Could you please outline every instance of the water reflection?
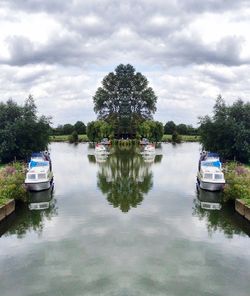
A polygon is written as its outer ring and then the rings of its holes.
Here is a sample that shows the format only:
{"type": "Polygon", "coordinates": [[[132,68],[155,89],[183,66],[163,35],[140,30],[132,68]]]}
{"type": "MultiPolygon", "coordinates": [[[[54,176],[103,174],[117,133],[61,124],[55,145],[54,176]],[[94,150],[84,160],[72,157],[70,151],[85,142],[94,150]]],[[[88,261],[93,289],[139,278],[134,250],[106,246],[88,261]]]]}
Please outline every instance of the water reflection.
{"type": "Polygon", "coordinates": [[[0,234],[1,236],[4,232],[6,236],[14,234],[19,238],[23,238],[27,232],[34,231],[41,235],[44,227],[45,221],[51,219],[58,214],[57,212],[56,201],[53,197],[53,188],[49,188],[51,189],[39,192],[29,192],[29,200],[28,204],[17,204],[15,213],[5,220],[0,226],[0,234]]]}
{"type": "Polygon", "coordinates": [[[214,192],[203,190],[197,185],[197,196],[200,206],[202,209],[211,210],[220,210],[222,207],[222,198],[223,200],[222,192],[214,192]]]}
{"type": "Polygon", "coordinates": [[[44,210],[49,208],[51,203],[53,192],[53,186],[48,190],[46,190],[38,192],[29,192],[29,201],[28,206],[30,210],[44,210]]]}
{"type": "Polygon", "coordinates": [[[223,193],[221,192],[211,192],[203,190],[197,187],[197,199],[194,199],[193,204],[193,215],[198,217],[200,221],[201,220],[206,220],[206,224],[208,232],[210,236],[216,231],[222,231],[228,238],[232,238],[234,234],[239,234],[244,235],[245,232],[250,237],[250,225],[245,219],[241,217],[235,212],[233,204],[229,203],[222,203],[223,193]]]}
{"type": "MultiPolygon", "coordinates": [[[[147,194],[153,185],[153,177],[150,166],[155,160],[155,155],[151,156],[143,157],[134,149],[125,147],[125,149],[117,147],[113,153],[104,159],[100,159],[96,158],[96,160],[99,164],[99,171],[97,177],[97,183],[98,187],[106,197],[110,204],[112,204],[115,208],[119,208],[123,212],[127,212],[132,208],[137,207],[143,200],[144,195],[147,194]]],[[[157,158],[158,162],[159,158],[157,158]]]]}

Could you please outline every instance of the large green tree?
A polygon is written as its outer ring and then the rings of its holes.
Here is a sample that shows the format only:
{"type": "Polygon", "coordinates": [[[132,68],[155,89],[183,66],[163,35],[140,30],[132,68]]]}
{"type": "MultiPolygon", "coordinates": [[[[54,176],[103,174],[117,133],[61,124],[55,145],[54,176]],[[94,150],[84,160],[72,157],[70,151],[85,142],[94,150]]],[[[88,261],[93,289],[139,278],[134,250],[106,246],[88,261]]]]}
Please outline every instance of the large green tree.
{"type": "Polygon", "coordinates": [[[115,134],[119,135],[126,134],[135,134],[138,124],[144,120],[151,119],[153,114],[156,110],[156,104],[157,98],[152,88],[148,86],[148,81],[146,77],[140,73],[135,71],[135,68],[129,64],[125,65],[121,64],[116,67],[115,71],[108,74],[102,81],[102,87],[98,88],[94,97],[93,96],[94,104],[94,109],[98,116],[98,119],[104,120],[111,124],[114,128],[115,134]]]}
{"type": "Polygon", "coordinates": [[[7,162],[16,158],[19,159],[24,159],[29,156],[32,151],[37,151],[44,150],[47,146],[49,142],[50,126],[50,119],[44,116],[38,117],[35,103],[33,97],[29,96],[25,102],[24,106],[20,106],[11,99],[4,103],[0,103],[0,162],[7,162]]]}
{"type": "Polygon", "coordinates": [[[250,103],[245,103],[240,99],[235,102],[231,106],[227,106],[221,96],[218,96],[214,108],[212,117],[208,116],[200,118],[200,130],[201,142],[205,149],[219,152],[225,159],[235,159],[244,162],[250,162],[250,103]]]}

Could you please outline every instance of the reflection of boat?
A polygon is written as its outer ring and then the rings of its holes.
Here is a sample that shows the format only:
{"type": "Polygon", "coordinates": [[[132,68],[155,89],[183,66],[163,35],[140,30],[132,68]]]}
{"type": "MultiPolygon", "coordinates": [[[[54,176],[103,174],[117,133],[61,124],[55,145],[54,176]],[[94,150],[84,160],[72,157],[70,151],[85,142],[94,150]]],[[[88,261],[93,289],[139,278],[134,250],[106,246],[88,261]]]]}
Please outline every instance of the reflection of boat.
{"type": "Polygon", "coordinates": [[[222,207],[222,203],[221,205],[222,200],[222,196],[221,192],[214,192],[202,190],[201,189],[198,185],[197,188],[197,194],[199,202],[200,205],[202,209],[211,210],[220,210],[222,207]]]}
{"type": "Polygon", "coordinates": [[[98,163],[102,163],[106,162],[106,161],[108,157],[108,155],[106,154],[96,154],[95,157],[96,162],[98,163]]]}
{"type": "Polygon", "coordinates": [[[143,157],[144,162],[149,163],[153,163],[155,159],[155,154],[153,153],[151,154],[146,154],[142,155],[143,157]]]}
{"type": "Polygon", "coordinates": [[[199,184],[201,189],[203,189],[211,191],[218,191],[223,189],[225,184],[224,173],[223,175],[221,163],[218,155],[219,154],[207,152],[209,153],[202,153],[201,157],[199,161],[199,169],[197,175],[197,180],[199,184]]]}
{"type": "Polygon", "coordinates": [[[95,149],[95,154],[108,154],[108,152],[105,146],[101,144],[97,143],[99,144],[96,144],[95,149]]]}
{"type": "Polygon", "coordinates": [[[100,143],[100,144],[105,145],[109,145],[112,143],[107,139],[109,138],[103,138],[100,143]]]}
{"type": "Polygon", "coordinates": [[[30,192],[29,195],[29,209],[32,210],[42,210],[47,209],[50,207],[50,203],[52,198],[53,188],[53,186],[51,186],[51,188],[49,190],[37,192],[30,192]]]}
{"type": "Polygon", "coordinates": [[[148,145],[149,144],[149,140],[145,138],[144,138],[140,141],[140,145],[148,145]]]}
{"type": "Polygon", "coordinates": [[[150,155],[155,154],[156,150],[155,152],[155,146],[153,144],[149,144],[145,146],[142,152],[142,154],[147,155],[147,154],[150,155]]]}
{"type": "Polygon", "coordinates": [[[31,159],[28,165],[28,171],[26,175],[25,181],[25,185],[28,190],[33,191],[40,191],[49,189],[51,185],[53,182],[53,173],[51,169],[51,161],[49,155],[42,152],[38,153],[33,153],[31,157],[31,159]]]}

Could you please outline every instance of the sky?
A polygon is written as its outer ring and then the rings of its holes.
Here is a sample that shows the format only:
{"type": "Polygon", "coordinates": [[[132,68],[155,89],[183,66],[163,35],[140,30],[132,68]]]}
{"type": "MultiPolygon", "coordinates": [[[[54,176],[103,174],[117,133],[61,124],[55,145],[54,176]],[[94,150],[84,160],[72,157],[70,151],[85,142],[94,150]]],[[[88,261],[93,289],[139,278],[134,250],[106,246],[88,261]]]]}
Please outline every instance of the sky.
{"type": "Polygon", "coordinates": [[[33,94],[40,115],[52,116],[53,125],[72,123],[80,120],[86,123],[97,118],[93,110],[93,97],[104,76],[115,69],[120,63],[133,65],[136,69],[147,77],[158,98],[157,109],[154,118],[165,123],[170,120],[176,122],[197,125],[199,116],[210,115],[216,98],[220,93],[228,104],[232,104],[236,99],[241,98],[245,101],[250,101],[250,2],[246,0],[130,0],[124,1],[108,0],[0,0],[0,101],[12,98],[22,105],[29,94],[33,94]]]}

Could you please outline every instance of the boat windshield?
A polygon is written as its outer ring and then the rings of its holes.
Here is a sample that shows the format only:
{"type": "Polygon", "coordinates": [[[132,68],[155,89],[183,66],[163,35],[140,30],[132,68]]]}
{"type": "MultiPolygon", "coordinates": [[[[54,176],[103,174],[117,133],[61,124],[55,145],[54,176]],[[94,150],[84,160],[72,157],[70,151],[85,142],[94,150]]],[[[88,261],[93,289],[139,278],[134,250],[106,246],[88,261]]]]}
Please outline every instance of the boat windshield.
{"type": "Polygon", "coordinates": [[[38,174],[38,179],[46,179],[46,174],[42,173],[40,174],[38,174]]]}
{"type": "Polygon", "coordinates": [[[28,179],[32,180],[36,179],[36,174],[28,174],[28,179]]]}
{"type": "Polygon", "coordinates": [[[209,173],[205,173],[204,176],[205,179],[213,179],[213,174],[209,173]]]}
{"type": "Polygon", "coordinates": [[[214,177],[216,180],[220,180],[223,179],[223,175],[221,174],[215,174],[214,177]]]}

